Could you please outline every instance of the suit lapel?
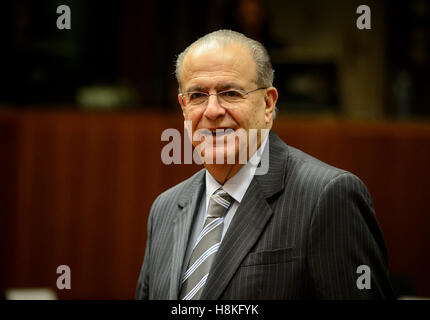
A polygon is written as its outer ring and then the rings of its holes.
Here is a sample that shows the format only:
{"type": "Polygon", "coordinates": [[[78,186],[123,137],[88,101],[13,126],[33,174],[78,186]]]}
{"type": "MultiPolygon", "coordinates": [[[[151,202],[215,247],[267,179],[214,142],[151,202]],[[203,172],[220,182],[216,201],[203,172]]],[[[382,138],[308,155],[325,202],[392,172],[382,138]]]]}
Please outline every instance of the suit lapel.
{"type": "Polygon", "coordinates": [[[283,189],[287,160],[286,149],[278,136],[271,131],[267,147],[264,151],[269,153],[269,170],[265,175],[255,176],[250,185],[236,212],[228,230],[223,240],[214,262],[203,292],[200,299],[211,300],[219,299],[226,288],[245,257],[260,237],[267,223],[272,215],[272,211],[268,203],[267,199],[283,189]]]}
{"type": "Polygon", "coordinates": [[[205,300],[214,300],[219,298],[243,260],[259,237],[267,222],[272,215],[272,211],[263,196],[261,192],[256,192],[259,188],[255,180],[253,180],[238,209],[224,238],[216,257],[203,292],[201,298],[205,300]]]}
{"type": "Polygon", "coordinates": [[[187,246],[194,215],[197,211],[204,191],[204,183],[205,171],[201,169],[195,176],[190,186],[186,188],[178,203],[178,213],[173,225],[173,250],[171,259],[171,279],[170,284],[169,299],[178,299],[180,287],[180,282],[182,273],[182,269],[187,246]]]}

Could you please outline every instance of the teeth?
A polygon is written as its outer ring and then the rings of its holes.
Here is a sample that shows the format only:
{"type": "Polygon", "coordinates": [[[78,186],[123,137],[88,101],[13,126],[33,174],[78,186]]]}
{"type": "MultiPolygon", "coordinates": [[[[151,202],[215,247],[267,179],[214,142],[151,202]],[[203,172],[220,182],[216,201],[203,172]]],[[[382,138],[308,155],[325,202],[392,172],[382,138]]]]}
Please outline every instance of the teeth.
{"type": "Polygon", "coordinates": [[[233,129],[229,128],[224,130],[222,129],[221,131],[221,129],[213,131],[212,132],[213,135],[220,136],[229,134],[234,131],[233,129]]]}
{"type": "Polygon", "coordinates": [[[234,131],[232,128],[227,128],[229,129],[223,129],[211,130],[211,133],[216,134],[226,134],[230,133],[234,131]]]}

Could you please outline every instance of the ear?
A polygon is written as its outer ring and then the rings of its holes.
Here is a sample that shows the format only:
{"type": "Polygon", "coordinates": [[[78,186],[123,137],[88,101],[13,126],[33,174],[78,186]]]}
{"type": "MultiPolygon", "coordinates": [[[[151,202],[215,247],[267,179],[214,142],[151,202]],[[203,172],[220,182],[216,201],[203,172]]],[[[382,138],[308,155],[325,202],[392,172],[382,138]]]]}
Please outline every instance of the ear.
{"type": "Polygon", "coordinates": [[[270,123],[273,119],[273,115],[278,97],[278,93],[276,88],[274,87],[270,87],[266,89],[265,102],[265,120],[266,124],[270,123]]]}
{"type": "Polygon", "coordinates": [[[181,95],[182,94],[178,94],[178,100],[183,112],[184,119],[186,119],[185,106],[184,101],[183,103],[183,99],[181,95]]]}

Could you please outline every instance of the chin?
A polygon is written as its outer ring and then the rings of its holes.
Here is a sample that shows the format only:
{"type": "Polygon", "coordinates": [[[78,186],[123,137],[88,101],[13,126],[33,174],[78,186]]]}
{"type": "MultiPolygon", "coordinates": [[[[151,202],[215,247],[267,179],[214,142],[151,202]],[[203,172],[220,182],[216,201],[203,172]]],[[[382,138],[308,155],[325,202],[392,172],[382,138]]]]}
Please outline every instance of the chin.
{"type": "Polygon", "coordinates": [[[222,147],[213,147],[206,149],[209,153],[205,153],[204,158],[207,159],[211,159],[213,164],[219,164],[223,165],[228,164],[238,164],[238,163],[242,164],[246,163],[247,159],[247,147],[245,146],[243,147],[241,156],[239,145],[237,142],[236,144],[228,146],[226,144],[222,147]]]}

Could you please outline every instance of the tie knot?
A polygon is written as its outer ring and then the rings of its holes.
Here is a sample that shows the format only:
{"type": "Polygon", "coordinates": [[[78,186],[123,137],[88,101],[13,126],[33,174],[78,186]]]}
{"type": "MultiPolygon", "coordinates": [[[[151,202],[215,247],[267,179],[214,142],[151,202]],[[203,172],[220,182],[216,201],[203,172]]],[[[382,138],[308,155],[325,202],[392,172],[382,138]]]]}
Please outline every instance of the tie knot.
{"type": "Polygon", "coordinates": [[[228,193],[221,189],[216,190],[210,199],[208,211],[208,217],[216,217],[216,218],[224,216],[227,211],[233,202],[234,200],[228,193]]]}

